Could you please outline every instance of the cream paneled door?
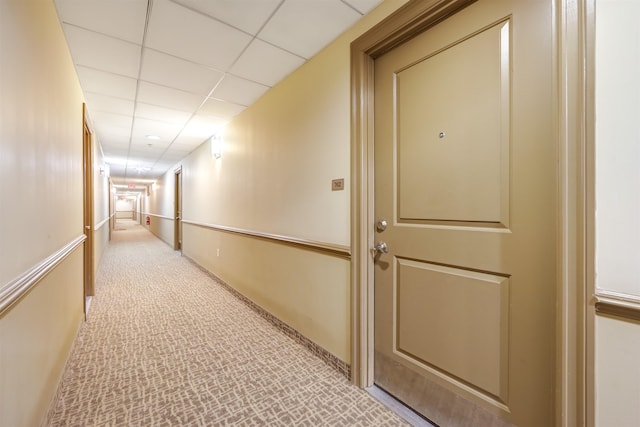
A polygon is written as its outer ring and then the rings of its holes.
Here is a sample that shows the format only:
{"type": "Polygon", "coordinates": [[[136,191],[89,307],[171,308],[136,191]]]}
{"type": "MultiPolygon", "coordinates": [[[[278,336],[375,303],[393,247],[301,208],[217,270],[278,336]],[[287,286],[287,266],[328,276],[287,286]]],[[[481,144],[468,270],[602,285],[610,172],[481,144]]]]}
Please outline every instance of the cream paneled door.
{"type": "Polygon", "coordinates": [[[375,213],[377,221],[375,267],[375,383],[441,426],[488,426],[492,425],[549,426],[554,425],[555,285],[556,148],[553,119],[552,2],[541,0],[480,0],[377,59],[375,67],[375,213]]]}

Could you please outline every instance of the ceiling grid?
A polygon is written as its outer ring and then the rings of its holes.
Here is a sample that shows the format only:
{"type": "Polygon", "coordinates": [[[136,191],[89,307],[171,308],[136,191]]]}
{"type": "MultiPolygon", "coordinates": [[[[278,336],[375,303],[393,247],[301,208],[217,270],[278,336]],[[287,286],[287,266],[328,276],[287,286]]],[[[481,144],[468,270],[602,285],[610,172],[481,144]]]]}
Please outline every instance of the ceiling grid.
{"type": "Polygon", "coordinates": [[[218,131],[228,122],[352,25],[383,0],[55,0],[58,13],[94,126],[114,182],[123,184],[154,180],[218,131]]]}

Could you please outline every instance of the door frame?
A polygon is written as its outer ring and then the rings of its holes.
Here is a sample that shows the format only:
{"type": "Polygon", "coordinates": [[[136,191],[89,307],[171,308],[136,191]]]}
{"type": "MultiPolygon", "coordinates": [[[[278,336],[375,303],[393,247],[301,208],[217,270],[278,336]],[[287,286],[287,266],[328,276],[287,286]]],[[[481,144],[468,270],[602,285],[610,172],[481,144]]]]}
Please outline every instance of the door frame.
{"type": "Polygon", "coordinates": [[[113,196],[112,189],[114,188],[110,176],[108,179],[108,192],[107,196],[108,210],[108,241],[111,241],[112,237],[112,205],[113,201],[112,194],[113,196]]]}
{"type": "Polygon", "coordinates": [[[95,295],[94,268],[94,249],[93,245],[94,221],[94,190],[93,153],[93,134],[91,128],[89,115],[86,104],[83,102],[83,199],[83,231],[86,237],[84,244],[84,299],[86,305],[86,297],[95,295]]]}
{"type": "Polygon", "coordinates": [[[173,249],[182,251],[182,238],[181,234],[182,208],[182,170],[181,166],[174,170],[174,245],[173,249]]]}
{"type": "MultiPolygon", "coordinates": [[[[556,347],[556,426],[584,425],[588,417],[587,390],[593,390],[592,382],[588,381],[586,319],[587,298],[586,275],[587,209],[585,169],[586,165],[586,144],[587,82],[583,65],[586,57],[586,33],[591,0],[551,1],[555,10],[554,34],[557,149],[559,164],[557,172],[558,190],[557,280],[556,347]]],[[[374,379],[374,265],[370,250],[374,240],[374,165],[373,161],[374,127],[374,69],[375,59],[433,26],[476,0],[411,0],[351,43],[351,350],[351,381],[362,388],[372,386],[374,379]]]]}

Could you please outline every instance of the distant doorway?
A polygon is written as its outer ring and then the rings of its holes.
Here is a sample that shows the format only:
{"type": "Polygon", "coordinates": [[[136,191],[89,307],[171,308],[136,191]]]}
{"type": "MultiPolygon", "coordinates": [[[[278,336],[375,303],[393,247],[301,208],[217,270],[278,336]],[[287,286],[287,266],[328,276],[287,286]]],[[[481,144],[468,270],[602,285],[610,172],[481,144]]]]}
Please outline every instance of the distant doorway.
{"type": "Polygon", "coordinates": [[[175,212],[174,219],[175,217],[174,228],[174,250],[182,250],[182,226],[181,222],[182,212],[182,193],[181,189],[182,185],[182,181],[181,168],[175,171],[175,201],[174,199],[175,212]]]}
{"type": "Polygon", "coordinates": [[[84,213],[83,211],[84,232],[86,239],[84,243],[84,299],[95,294],[94,278],[93,231],[94,226],[93,211],[94,200],[93,193],[93,147],[92,134],[86,104],[83,104],[83,205],[84,213]]]}

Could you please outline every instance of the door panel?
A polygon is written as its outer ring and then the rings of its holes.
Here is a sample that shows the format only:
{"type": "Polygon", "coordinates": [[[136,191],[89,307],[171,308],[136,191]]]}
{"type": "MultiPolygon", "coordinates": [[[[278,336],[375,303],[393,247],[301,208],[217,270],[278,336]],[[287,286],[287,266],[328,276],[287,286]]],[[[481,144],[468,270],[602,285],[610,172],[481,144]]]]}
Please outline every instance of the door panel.
{"type": "Polygon", "coordinates": [[[395,310],[394,317],[395,347],[394,352],[420,368],[455,382],[474,385],[488,399],[503,403],[507,396],[508,350],[508,278],[496,275],[411,260],[396,258],[394,289],[395,310]],[[444,327],[425,327],[425,325],[440,325],[444,327]]]}
{"type": "Polygon", "coordinates": [[[399,217],[401,221],[425,220],[468,221],[506,223],[508,214],[509,154],[509,71],[510,61],[509,38],[509,20],[486,29],[419,61],[395,73],[395,123],[397,130],[399,217]]]}
{"type": "Polygon", "coordinates": [[[375,240],[387,242],[389,252],[375,254],[375,383],[439,424],[447,426],[468,425],[553,425],[555,334],[555,273],[556,157],[553,122],[552,13],[551,1],[478,1],[375,60],[375,217],[388,223],[386,230],[376,232],[375,240]]]}

